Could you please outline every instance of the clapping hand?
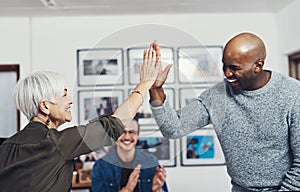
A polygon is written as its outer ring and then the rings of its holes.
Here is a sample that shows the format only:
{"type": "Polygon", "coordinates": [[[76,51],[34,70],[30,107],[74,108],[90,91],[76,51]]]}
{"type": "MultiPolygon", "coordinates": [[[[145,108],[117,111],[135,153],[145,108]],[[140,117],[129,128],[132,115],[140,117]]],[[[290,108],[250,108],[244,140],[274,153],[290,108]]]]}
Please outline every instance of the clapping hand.
{"type": "Polygon", "coordinates": [[[141,168],[141,165],[138,165],[132,172],[130,175],[126,186],[122,188],[121,192],[133,192],[137,184],[141,168]]]}
{"type": "Polygon", "coordinates": [[[152,187],[152,191],[155,192],[159,192],[163,185],[164,185],[166,177],[166,172],[165,168],[161,166],[162,167],[156,167],[156,173],[153,179],[152,187]]]}

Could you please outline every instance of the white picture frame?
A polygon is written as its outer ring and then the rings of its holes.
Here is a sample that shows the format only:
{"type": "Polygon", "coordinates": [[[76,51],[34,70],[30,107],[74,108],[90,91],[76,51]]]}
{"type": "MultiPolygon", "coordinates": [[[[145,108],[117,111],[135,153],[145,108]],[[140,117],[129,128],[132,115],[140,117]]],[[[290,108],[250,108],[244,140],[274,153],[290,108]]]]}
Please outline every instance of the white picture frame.
{"type": "Polygon", "coordinates": [[[195,87],[193,88],[180,88],[179,91],[179,104],[182,109],[184,107],[193,101],[197,99],[200,94],[207,89],[209,88],[207,87],[195,87]]]}
{"type": "Polygon", "coordinates": [[[119,48],[99,48],[97,49],[81,49],[77,50],[77,60],[78,86],[92,86],[115,85],[122,85],[124,82],[124,77],[123,70],[124,72],[123,59],[123,49],[119,48]]]}
{"type": "Polygon", "coordinates": [[[108,114],[108,115],[112,114],[117,107],[123,102],[124,98],[124,91],[122,90],[117,89],[113,90],[84,90],[78,91],[79,104],[78,105],[79,124],[85,124],[90,120],[98,116],[99,115],[108,114]]]}
{"type": "Polygon", "coordinates": [[[217,138],[215,131],[211,124],[203,128],[199,129],[188,135],[182,138],[181,139],[181,166],[208,166],[221,165],[225,165],[225,158],[218,139],[217,138]]]}
{"type": "Polygon", "coordinates": [[[158,160],[160,165],[162,165],[165,167],[175,167],[176,165],[176,147],[175,140],[171,139],[164,138],[157,126],[141,126],[141,132],[140,130],[139,140],[136,147],[138,149],[140,149],[147,153],[154,155],[158,160]]]}
{"type": "Polygon", "coordinates": [[[178,47],[177,51],[178,61],[178,74],[179,82],[183,84],[189,84],[206,83],[217,82],[222,81],[223,77],[222,66],[222,58],[223,46],[187,46],[185,47],[178,47]]]}
{"type": "MultiPolygon", "coordinates": [[[[139,120],[139,124],[142,125],[156,125],[156,123],[151,110],[149,101],[150,99],[150,97],[148,93],[147,95],[144,99],[144,101],[143,103],[136,114],[136,115],[139,120]]],[[[168,99],[168,103],[172,106],[175,106],[175,92],[173,88],[164,88],[164,91],[168,99]]],[[[129,95],[132,93],[133,89],[129,89],[129,95]]]]}
{"type": "MultiPolygon", "coordinates": [[[[150,48],[145,46],[146,47],[136,47],[128,48],[127,51],[128,64],[129,82],[130,85],[136,85],[139,81],[139,77],[140,73],[139,70],[138,65],[143,64],[143,54],[144,50],[150,48]]],[[[164,46],[160,47],[162,68],[164,69],[168,64],[175,64],[174,57],[174,52],[173,48],[167,47],[162,47],[164,46]]],[[[171,84],[175,82],[175,76],[174,67],[172,67],[169,72],[168,77],[165,83],[166,84],[171,84]]]]}

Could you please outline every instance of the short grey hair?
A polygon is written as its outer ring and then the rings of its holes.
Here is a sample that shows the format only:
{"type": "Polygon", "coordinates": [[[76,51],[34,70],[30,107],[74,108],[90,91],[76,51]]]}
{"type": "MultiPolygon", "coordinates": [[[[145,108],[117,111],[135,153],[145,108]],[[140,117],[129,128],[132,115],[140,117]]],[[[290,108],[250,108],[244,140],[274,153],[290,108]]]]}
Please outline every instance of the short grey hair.
{"type": "Polygon", "coordinates": [[[55,97],[63,94],[65,87],[65,83],[64,79],[62,75],[58,73],[47,71],[39,71],[30,75],[22,80],[18,81],[14,90],[14,100],[17,108],[26,116],[29,121],[38,114],[39,110],[38,103],[43,100],[49,101],[51,102],[55,102],[55,97]]]}

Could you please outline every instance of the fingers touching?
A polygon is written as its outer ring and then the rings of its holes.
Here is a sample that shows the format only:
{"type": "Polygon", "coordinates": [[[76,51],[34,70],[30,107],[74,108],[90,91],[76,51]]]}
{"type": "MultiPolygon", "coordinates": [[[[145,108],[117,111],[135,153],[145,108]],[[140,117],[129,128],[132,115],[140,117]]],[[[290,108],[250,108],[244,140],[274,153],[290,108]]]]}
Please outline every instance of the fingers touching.
{"type": "Polygon", "coordinates": [[[134,191],[135,188],[137,184],[139,178],[141,167],[141,165],[138,165],[132,172],[129,177],[127,184],[122,190],[123,191],[134,191]]]}

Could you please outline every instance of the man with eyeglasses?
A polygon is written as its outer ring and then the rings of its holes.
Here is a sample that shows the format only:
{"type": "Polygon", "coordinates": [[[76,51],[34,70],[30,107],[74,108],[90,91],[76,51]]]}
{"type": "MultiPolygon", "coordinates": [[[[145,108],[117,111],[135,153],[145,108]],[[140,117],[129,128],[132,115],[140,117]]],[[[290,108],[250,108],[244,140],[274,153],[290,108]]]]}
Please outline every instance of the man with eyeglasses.
{"type": "Polygon", "coordinates": [[[166,174],[165,168],[159,165],[157,158],[136,148],[136,143],[137,145],[140,130],[137,119],[134,119],[125,126],[124,132],[117,140],[116,144],[108,154],[94,163],[92,174],[92,192],[99,192],[153,192],[168,191],[165,180],[166,174]]]}

